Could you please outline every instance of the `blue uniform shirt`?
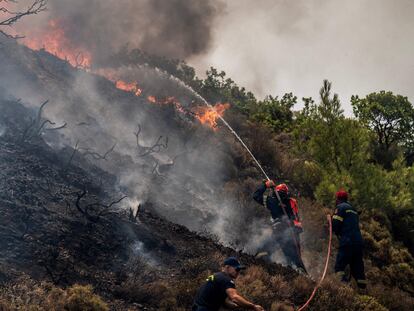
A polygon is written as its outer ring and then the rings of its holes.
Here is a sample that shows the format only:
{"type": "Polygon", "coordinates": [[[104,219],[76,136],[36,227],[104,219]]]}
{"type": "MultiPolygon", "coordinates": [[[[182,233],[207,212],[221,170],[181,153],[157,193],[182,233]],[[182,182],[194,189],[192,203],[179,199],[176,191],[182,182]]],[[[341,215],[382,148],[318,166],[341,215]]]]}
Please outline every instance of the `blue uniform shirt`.
{"type": "Polygon", "coordinates": [[[338,203],[335,213],[332,218],[332,228],[335,233],[338,237],[340,242],[340,247],[344,246],[353,245],[362,245],[363,241],[359,226],[359,216],[357,211],[347,202],[338,203]]]}

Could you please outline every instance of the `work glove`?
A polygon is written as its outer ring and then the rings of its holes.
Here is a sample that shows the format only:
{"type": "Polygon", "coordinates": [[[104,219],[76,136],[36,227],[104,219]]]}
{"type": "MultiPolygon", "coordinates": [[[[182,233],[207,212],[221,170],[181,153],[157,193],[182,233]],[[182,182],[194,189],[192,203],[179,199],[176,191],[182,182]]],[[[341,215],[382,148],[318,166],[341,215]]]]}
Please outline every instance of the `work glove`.
{"type": "Polygon", "coordinates": [[[298,235],[299,234],[303,233],[303,228],[295,226],[295,231],[298,235]]]}
{"type": "Polygon", "coordinates": [[[278,230],[282,229],[282,227],[283,225],[281,220],[279,219],[272,219],[271,221],[271,225],[273,230],[278,230]]]}
{"type": "Polygon", "coordinates": [[[267,188],[271,188],[276,186],[274,182],[275,181],[269,180],[265,180],[264,183],[266,187],[267,188]]]}

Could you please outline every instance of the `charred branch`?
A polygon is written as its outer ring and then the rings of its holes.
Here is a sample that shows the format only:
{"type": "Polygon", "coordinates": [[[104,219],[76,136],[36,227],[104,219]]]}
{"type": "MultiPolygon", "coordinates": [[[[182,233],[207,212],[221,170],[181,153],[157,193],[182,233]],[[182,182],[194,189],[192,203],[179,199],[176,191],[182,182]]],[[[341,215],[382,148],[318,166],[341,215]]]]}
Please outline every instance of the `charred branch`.
{"type": "Polygon", "coordinates": [[[44,108],[49,102],[49,100],[45,100],[39,108],[36,118],[32,118],[27,127],[23,130],[21,140],[21,142],[29,141],[35,137],[40,137],[44,131],[50,131],[59,130],[65,128],[67,125],[66,121],[63,125],[55,127],[47,128],[45,126],[49,124],[53,126],[57,124],[47,119],[43,120],[42,116],[44,108]]]}
{"type": "Polygon", "coordinates": [[[117,200],[113,201],[108,204],[104,204],[100,202],[96,202],[88,204],[82,206],[81,203],[82,198],[84,198],[87,193],[86,189],[82,190],[84,191],[78,193],[75,205],[78,211],[83,215],[90,221],[94,222],[98,222],[101,217],[106,215],[112,212],[111,209],[113,206],[119,203],[128,196],[124,196],[117,200]]]}
{"type": "Polygon", "coordinates": [[[137,209],[130,208],[129,211],[129,220],[135,223],[137,222],[138,217],[141,206],[141,204],[138,204],[136,208],[137,209]]]}
{"type": "Polygon", "coordinates": [[[167,149],[168,147],[168,137],[163,138],[163,136],[159,136],[159,137],[152,146],[148,147],[142,146],[139,141],[139,136],[142,130],[140,125],[138,123],[137,130],[134,134],[136,138],[136,143],[138,151],[138,155],[139,157],[143,157],[149,155],[153,153],[158,153],[163,149],[167,149]]]}
{"type": "Polygon", "coordinates": [[[66,168],[68,168],[71,164],[75,156],[76,152],[78,152],[79,149],[78,148],[79,141],[77,141],[74,147],[70,157],[67,164],[66,163],[66,168]]]}
{"type": "MultiPolygon", "coordinates": [[[[33,15],[40,13],[46,10],[47,0],[34,0],[25,10],[21,11],[14,11],[8,7],[8,4],[15,4],[18,2],[15,0],[0,0],[0,11],[4,17],[0,20],[0,27],[12,27],[17,21],[26,16],[33,15]]],[[[11,35],[0,29],[0,33],[7,37],[16,39],[23,38],[23,36],[15,35],[11,35]]]]}
{"type": "Polygon", "coordinates": [[[96,152],[95,152],[88,148],[79,148],[79,152],[80,150],[84,150],[85,151],[81,154],[85,157],[89,156],[96,160],[107,160],[107,156],[112,152],[116,146],[116,142],[111,148],[102,155],[96,152]]]}

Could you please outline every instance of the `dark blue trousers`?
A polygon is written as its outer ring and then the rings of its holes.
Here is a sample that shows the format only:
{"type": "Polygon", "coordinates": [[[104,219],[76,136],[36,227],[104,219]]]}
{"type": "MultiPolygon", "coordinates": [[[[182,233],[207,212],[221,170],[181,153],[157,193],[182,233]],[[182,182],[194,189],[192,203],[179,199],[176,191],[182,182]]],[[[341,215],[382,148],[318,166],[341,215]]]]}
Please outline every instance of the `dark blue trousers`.
{"type": "Polygon", "coordinates": [[[345,274],[345,270],[348,265],[350,266],[350,271],[351,275],[356,281],[359,288],[365,289],[367,284],[365,276],[364,268],[363,255],[363,245],[347,245],[339,248],[336,260],[335,267],[335,272],[342,275],[342,281],[349,282],[349,278],[345,274]]]}

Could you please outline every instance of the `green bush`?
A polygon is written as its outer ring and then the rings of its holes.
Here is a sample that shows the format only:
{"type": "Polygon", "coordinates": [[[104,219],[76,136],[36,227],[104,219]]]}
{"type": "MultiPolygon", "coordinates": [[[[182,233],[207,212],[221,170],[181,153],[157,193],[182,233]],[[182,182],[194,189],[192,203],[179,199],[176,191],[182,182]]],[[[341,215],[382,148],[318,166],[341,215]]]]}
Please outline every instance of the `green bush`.
{"type": "Polygon", "coordinates": [[[388,311],[388,309],[383,306],[374,298],[370,296],[364,295],[362,295],[357,297],[356,309],[354,310],[361,311],[388,311]]]}

